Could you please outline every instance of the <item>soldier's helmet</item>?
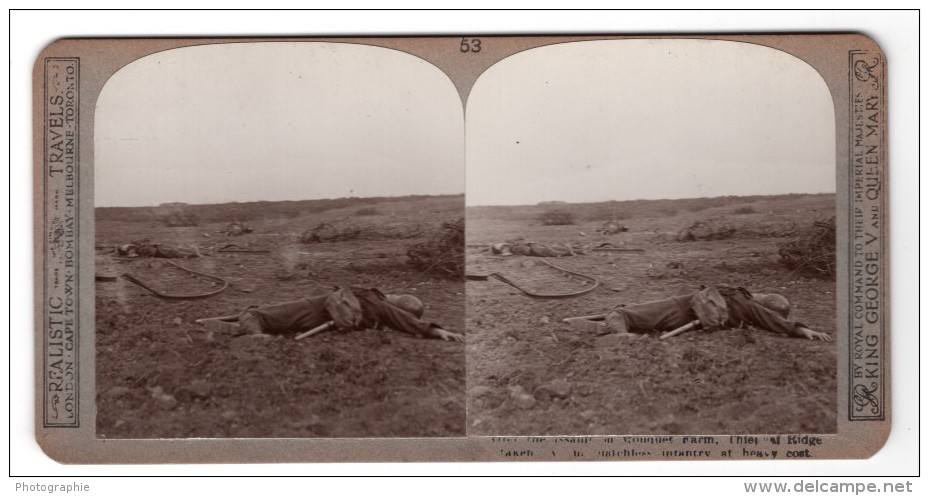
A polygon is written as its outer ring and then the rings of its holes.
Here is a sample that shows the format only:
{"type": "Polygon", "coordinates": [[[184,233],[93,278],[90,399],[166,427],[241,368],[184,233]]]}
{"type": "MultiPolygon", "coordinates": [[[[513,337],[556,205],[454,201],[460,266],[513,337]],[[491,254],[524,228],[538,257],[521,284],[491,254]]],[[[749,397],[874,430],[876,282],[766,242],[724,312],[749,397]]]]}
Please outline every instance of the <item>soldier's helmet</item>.
{"type": "Polygon", "coordinates": [[[424,312],[424,304],[415,296],[407,294],[395,295],[391,294],[386,296],[388,302],[393,305],[412,314],[417,318],[421,318],[424,312]]]}
{"type": "Polygon", "coordinates": [[[785,297],[779,294],[773,293],[766,294],[762,293],[755,293],[753,296],[757,301],[767,308],[776,312],[784,318],[788,318],[791,310],[791,304],[785,297]]]}

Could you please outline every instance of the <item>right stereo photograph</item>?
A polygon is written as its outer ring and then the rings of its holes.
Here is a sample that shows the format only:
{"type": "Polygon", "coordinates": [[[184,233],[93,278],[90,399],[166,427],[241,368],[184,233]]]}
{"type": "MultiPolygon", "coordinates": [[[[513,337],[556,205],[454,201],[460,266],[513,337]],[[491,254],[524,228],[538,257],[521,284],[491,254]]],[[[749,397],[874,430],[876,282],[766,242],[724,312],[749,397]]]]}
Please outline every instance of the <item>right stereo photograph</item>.
{"type": "Polygon", "coordinates": [[[782,51],[749,43],[693,39],[633,39],[563,43],[527,50],[500,60],[479,77],[468,98],[466,110],[467,434],[475,436],[534,435],[698,435],[784,433],[835,434],[837,422],[836,273],[836,122],[832,96],[820,74],[805,62],[782,51]]]}

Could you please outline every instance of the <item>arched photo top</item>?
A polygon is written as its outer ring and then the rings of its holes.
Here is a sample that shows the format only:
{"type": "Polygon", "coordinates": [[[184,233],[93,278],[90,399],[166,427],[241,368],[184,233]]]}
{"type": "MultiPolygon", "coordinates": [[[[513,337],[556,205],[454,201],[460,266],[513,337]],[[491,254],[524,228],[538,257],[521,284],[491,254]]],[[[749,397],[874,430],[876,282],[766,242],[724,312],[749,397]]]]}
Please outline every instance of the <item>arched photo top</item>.
{"type": "Polygon", "coordinates": [[[472,89],[467,106],[467,205],[520,205],[551,201],[573,202],[835,192],[835,113],[831,94],[820,74],[805,62],[782,51],[748,43],[712,40],[637,39],[573,42],[531,49],[504,59],[483,73],[472,89]]]}
{"type": "Polygon", "coordinates": [[[95,118],[95,202],[97,206],[140,206],[174,202],[207,203],[316,199],[321,198],[459,194],[464,190],[464,150],[463,111],[455,87],[444,73],[424,60],[396,50],[358,44],[319,42],[244,42],[178,48],[143,57],[123,67],[107,81],[99,96],[95,118]]]}

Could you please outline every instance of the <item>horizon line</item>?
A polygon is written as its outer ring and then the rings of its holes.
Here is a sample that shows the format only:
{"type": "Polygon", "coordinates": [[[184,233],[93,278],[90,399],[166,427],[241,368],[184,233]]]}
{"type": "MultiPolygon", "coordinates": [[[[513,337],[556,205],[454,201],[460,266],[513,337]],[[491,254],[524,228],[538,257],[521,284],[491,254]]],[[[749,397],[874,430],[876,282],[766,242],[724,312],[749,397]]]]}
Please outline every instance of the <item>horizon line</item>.
{"type": "Polygon", "coordinates": [[[831,192],[782,193],[766,194],[738,195],[702,196],[690,197],[668,198],[639,198],[618,200],[618,199],[594,201],[573,201],[545,200],[529,204],[478,204],[466,205],[467,208],[478,207],[525,207],[542,206],[565,205],[576,205],[620,202],[651,201],[667,201],[690,200],[728,198],[762,198],[769,197],[792,196],[833,195],[838,194],[835,191],[831,192]]]}
{"type": "Polygon", "coordinates": [[[176,201],[168,202],[164,202],[154,205],[99,205],[95,204],[93,208],[154,208],[174,206],[203,206],[233,204],[266,203],[300,202],[319,201],[352,200],[374,199],[385,200],[389,200],[420,197],[444,197],[465,196],[465,193],[444,193],[442,194],[412,194],[392,196],[371,196],[361,197],[351,196],[345,197],[323,198],[288,199],[266,200],[250,200],[244,201],[234,200],[210,203],[195,203],[176,201]]]}

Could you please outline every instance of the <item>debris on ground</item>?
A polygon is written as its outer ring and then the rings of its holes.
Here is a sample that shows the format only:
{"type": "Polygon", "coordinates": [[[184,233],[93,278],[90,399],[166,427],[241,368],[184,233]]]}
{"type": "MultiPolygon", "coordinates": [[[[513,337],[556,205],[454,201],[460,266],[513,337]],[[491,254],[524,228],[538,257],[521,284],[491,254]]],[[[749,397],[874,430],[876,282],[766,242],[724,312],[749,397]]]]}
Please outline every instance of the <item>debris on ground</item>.
{"type": "Polygon", "coordinates": [[[538,220],[545,226],[570,225],[576,224],[575,223],[576,216],[570,211],[562,209],[557,209],[555,210],[551,210],[544,212],[538,216],[538,220]]]}
{"type": "Polygon", "coordinates": [[[737,230],[735,226],[722,218],[715,217],[703,220],[697,221],[690,226],[683,229],[678,233],[677,240],[683,242],[691,241],[727,239],[733,237],[737,230]]]}
{"type": "Polygon", "coordinates": [[[148,389],[157,406],[164,410],[171,410],[177,406],[177,400],[173,395],[165,393],[165,392],[162,386],[157,386],[153,387],[149,387],[148,389]]]}
{"type": "Polygon", "coordinates": [[[327,222],[321,222],[316,226],[303,232],[301,242],[307,244],[315,243],[348,241],[362,239],[369,240],[392,239],[413,239],[420,238],[428,234],[433,226],[421,223],[384,223],[368,224],[348,219],[338,219],[327,222]]]}
{"type": "Polygon", "coordinates": [[[390,225],[382,226],[381,230],[383,237],[391,239],[413,239],[421,237],[429,231],[428,226],[420,223],[408,224],[390,225]]]}
{"type": "Polygon", "coordinates": [[[629,231],[628,227],[619,223],[615,221],[607,221],[602,225],[595,230],[597,232],[603,235],[612,235],[629,231]]]}
{"type": "Polygon", "coordinates": [[[521,238],[516,238],[502,243],[498,243],[491,245],[491,253],[498,255],[519,255],[539,257],[562,257],[580,255],[586,254],[587,249],[584,245],[570,244],[545,244],[536,242],[526,241],[521,238]]]}
{"type": "Polygon", "coordinates": [[[234,237],[253,232],[253,229],[240,222],[230,222],[220,233],[228,237],[234,237]]]}
{"type": "Polygon", "coordinates": [[[834,277],[836,273],[836,218],[832,217],[828,219],[814,221],[810,226],[804,229],[800,229],[795,237],[778,245],[778,252],[781,262],[791,269],[826,277],[834,277]]]}
{"type": "Polygon", "coordinates": [[[798,228],[795,222],[791,220],[775,219],[745,221],[746,220],[733,221],[726,217],[712,217],[697,221],[678,232],[677,241],[684,242],[693,241],[716,240],[735,238],[789,237],[797,234],[798,228]]]}
{"type": "Polygon", "coordinates": [[[353,240],[359,237],[363,230],[361,226],[353,222],[343,219],[338,219],[330,222],[322,222],[313,228],[305,231],[301,237],[301,242],[306,244],[313,243],[332,242],[353,240]]]}
{"type": "Polygon", "coordinates": [[[410,246],[407,250],[407,254],[410,264],[417,269],[422,271],[457,277],[464,275],[464,250],[465,242],[464,217],[454,221],[444,222],[441,227],[430,234],[427,241],[410,246]]]}
{"type": "Polygon", "coordinates": [[[183,246],[173,245],[162,243],[156,243],[147,238],[134,240],[128,244],[118,245],[116,248],[116,255],[132,258],[141,257],[166,258],[198,258],[202,256],[199,249],[196,245],[183,246]]]}

